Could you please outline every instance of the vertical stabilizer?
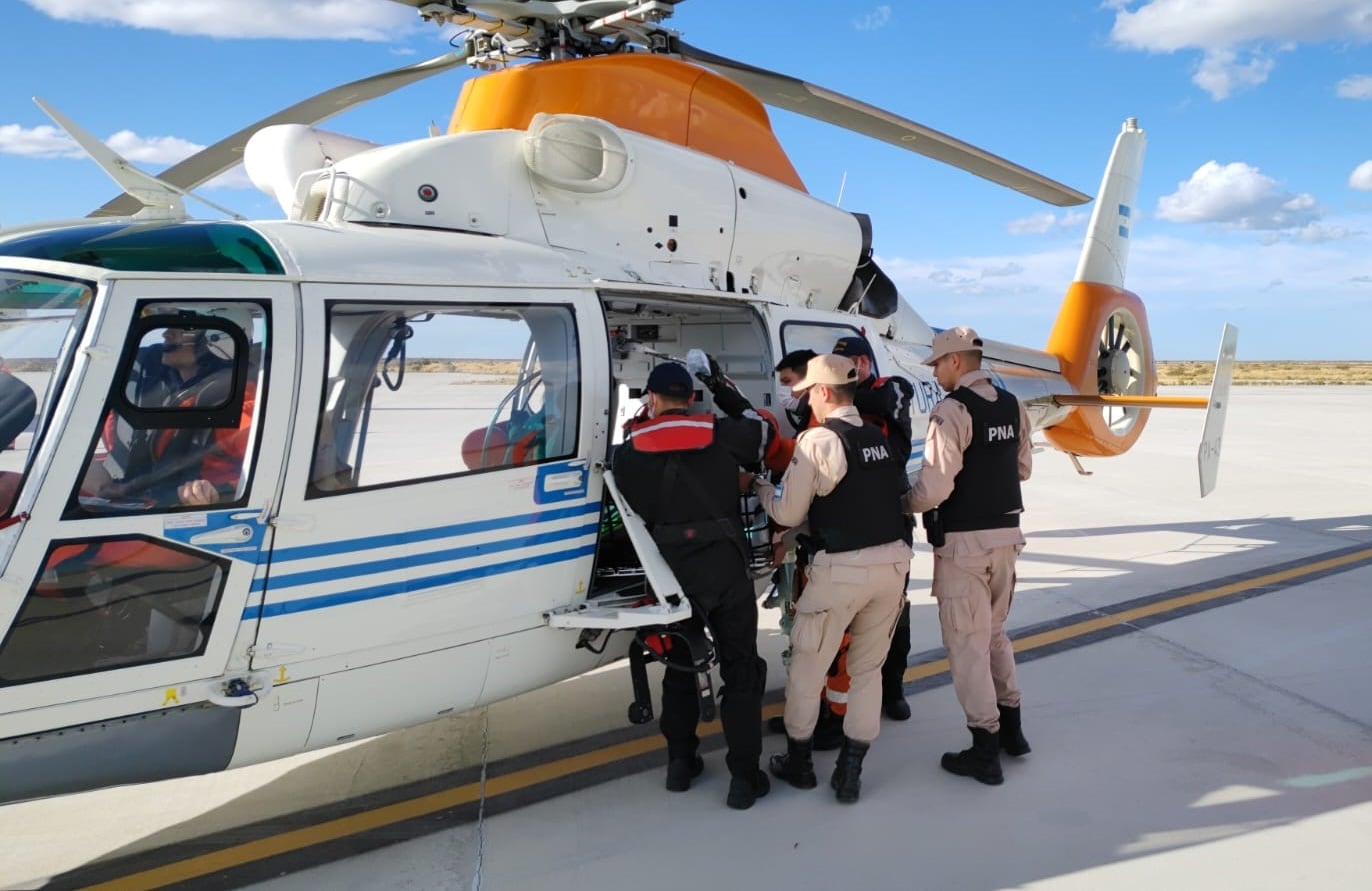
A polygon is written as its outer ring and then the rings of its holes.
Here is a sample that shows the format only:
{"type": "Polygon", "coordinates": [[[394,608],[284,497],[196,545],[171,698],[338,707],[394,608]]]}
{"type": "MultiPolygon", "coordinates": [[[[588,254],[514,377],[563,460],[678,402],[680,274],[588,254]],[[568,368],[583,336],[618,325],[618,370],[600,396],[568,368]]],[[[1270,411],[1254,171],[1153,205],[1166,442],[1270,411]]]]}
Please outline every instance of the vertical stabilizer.
{"type": "Polygon", "coordinates": [[[1146,142],[1145,132],[1139,128],[1137,118],[1128,118],[1115,144],[1100,187],[1074,281],[1099,283],[1116,287],[1123,287],[1128,258],[1134,204],[1137,194],[1146,142]]]}

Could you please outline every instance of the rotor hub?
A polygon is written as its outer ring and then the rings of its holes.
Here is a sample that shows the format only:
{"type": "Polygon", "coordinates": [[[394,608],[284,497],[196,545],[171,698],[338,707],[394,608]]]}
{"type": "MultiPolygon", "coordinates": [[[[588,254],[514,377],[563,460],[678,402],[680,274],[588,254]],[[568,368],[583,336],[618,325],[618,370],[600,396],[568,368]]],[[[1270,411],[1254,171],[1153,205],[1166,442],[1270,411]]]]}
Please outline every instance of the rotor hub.
{"type": "Polygon", "coordinates": [[[1110,394],[1122,394],[1128,391],[1131,383],[1131,375],[1132,371],[1129,356],[1126,351],[1119,349],[1110,351],[1103,363],[1105,370],[1105,381],[1110,394]]]}

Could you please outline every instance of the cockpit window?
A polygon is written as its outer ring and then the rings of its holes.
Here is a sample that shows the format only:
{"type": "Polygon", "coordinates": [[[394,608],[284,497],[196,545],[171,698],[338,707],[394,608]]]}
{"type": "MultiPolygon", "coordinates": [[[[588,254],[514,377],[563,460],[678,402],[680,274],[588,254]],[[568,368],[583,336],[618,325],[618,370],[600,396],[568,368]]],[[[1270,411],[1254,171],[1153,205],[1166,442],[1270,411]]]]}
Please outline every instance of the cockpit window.
{"type": "Polygon", "coordinates": [[[71,353],[85,325],[93,292],[90,284],[18,272],[0,270],[0,517],[11,514],[21,482],[30,465],[39,433],[44,429],[70,366],[71,353]]]}
{"type": "Polygon", "coordinates": [[[127,511],[159,511],[243,503],[247,493],[266,371],[263,357],[271,324],[263,306],[246,300],[219,303],[147,303],[129,333],[123,358],[82,478],[64,516],[73,518],[127,511]]]}
{"type": "Polygon", "coordinates": [[[259,233],[241,224],[222,222],[186,222],[174,224],[149,222],[145,223],[101,223],[20,234],[0,239],[0,255],[17,256],[98,266],[113,270],[175,272],[218,272],[280,275],[284,269],[276,252],[259,233]]]}

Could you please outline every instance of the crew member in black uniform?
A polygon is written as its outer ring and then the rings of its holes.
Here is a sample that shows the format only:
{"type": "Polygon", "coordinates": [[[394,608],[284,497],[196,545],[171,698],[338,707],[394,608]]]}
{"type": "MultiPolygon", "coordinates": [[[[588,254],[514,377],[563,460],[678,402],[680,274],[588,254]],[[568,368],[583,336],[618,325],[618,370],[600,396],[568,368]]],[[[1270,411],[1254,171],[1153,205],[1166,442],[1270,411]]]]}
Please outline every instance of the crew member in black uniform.
{"type": "MultiPolygon", "coordinates": [[[[621,492],[634,511],[641,516],[692,605],[691,623],[704,623],[712,637],[722,676],[720,715],[728,748],[726,759],[731,778],[726,804],[733,809],[746,809],[769,791],[769,781],[759,766],[761,751],[761,705],[767,665],[757,652],[757,606],[739,508],[739,466],[758,467],[772,438],[772,428],[704,355],[697,377],[711,390],[716,404],[727,416],[687,413],[695,394],[691,372],[676,361],[659,364],[648,377],[646,410],[626,425],[626,439],[614,456],[614,472],[621,492]]],[[[703,769],[696,729],[699,719],[698,689],[691,672],[669,668],[664,675],[660,728],[668,744],[667,790],[684,792],[703,769]]],[[[669,659],[690,661],[680,646],[668,651],[669,659]]],[[[692,351],[693,371],[698,351],[692,351]]]]}

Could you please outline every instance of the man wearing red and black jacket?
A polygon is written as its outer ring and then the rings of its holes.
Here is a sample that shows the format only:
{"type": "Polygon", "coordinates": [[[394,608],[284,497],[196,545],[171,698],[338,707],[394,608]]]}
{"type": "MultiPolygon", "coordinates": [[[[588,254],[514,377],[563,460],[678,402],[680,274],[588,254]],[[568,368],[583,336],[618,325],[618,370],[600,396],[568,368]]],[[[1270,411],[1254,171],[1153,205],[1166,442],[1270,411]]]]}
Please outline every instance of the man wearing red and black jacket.
{"type": "MultiPolygon", "coordinates": [[[[876,377],[873,351],[865,337],[853,335],[840,338],[834,345],[833,353],[851,359],[857,368],[860,382],[853,402],[863,419],[881,428],[886,437],[894,461],[901,470],[902,480],[911,453],[912,427],[910,409],[914,388],[909,380],[899,375],[876,377]]],[[[904,696],[904,678],[910,647],[910,610],[908,599],[902,608],[881,673],[883,711],[891,720],[906,721],[912,715],[904,696]]]]}
{"type": "MultiPolygon", "coordinates": [[[[749,567],[749,555],[739,511],[739,466],[760,467],[775,430],[730,384],[713,361],[693,350],[690,362],[726,417],[688,413],[695,386],[691,372],[676,361],[655,366],[647,380],[647,410],[626,424],[626,440],[614,453],[614,471],[621,493],[645,524],[692,605],[691,623],[703,623],[711,631],[723,681],[720,714],[728,749],[726,759],[731,778],[726,804],[733,809],[746,809],[769,791],[768,776],[760,770],[762,697],[765,687],[766,664],[757,651],[757,605],[749,567]]],[[[670,669],[664,673],[660,728],[668,744],[667,790],[685,791],[704,766],[698,750],[699,699],[695,681],[690,672],[670,669]]],[[[668,658],[678,657],[680,648],[672,649],[668,658]]]]}

